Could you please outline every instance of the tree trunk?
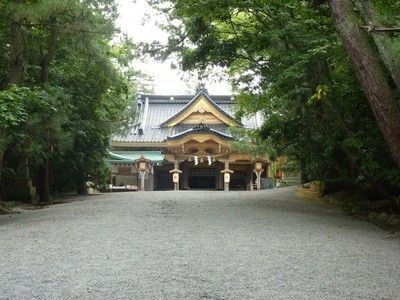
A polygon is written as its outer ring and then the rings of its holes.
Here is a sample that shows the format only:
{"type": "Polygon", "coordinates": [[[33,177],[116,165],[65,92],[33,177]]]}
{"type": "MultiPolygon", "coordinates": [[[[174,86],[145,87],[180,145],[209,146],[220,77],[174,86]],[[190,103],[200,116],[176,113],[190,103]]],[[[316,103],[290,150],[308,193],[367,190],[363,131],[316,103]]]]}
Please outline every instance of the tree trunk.
{"type": "MultiPolygon", "coordinates": [[[[49,81],[49,70],[51,61],[53,58],[56,50],[57,38],[57,29],[56,18],[52,17],[49,23],[49,36],[47,44],[47,50],[42,59],[41,64],[40,81],[42,85],[46,85],[49,81]]],[[[44,164],[39,168],[38,177],[39,201],[43,203],[50,203],[50,179],[49,162],[49,158],[46,158],[44,164]]],[[[50,120],[47,121],[51,122],[50,120]]]]}
{"type": "Polygon", "coordinates": [[[307,183],[308,181],[308,179],[306,171],[306,162],[304,158],[300,158],[299,162],[300,168],[300,183],[303,184],[307,183]]]}
{"type": "Polygon", "coordinates": [[[42,166],[39,168],[38,175],[38,186],[39,202],[44,203],[48,203],[50,202],[50,198],[49,177],[49,161],[50,160],[46,159],[42,166]]]}
{"type": "Polygon", "coordinates": [[[0,149],[0,203],[2,202],[3,190],[2,173],[3,160],[4,156],[4,151],[0,149]]]}
{"type": "MultiPolygon", "coordinates": [[[[382,32],[372,32],[371,34],[381,57],[397,88],[400,90],[400,61],[396,55],[390,49],[390,43],[394,43],[393,42],[388,33],[382,32]]],[[[376,27],[377,26],[381,26],[378,15],[375,9],[371,0],[362,0],[356,2],[361,12],[366,23],[376,27]]]]}
{"type": "Polygon", "coordinates": [[[78,170],[79,175],[78,173],[76,177],[75,178],[76,190],[77,194],[85,194],[86,190],[85,182],[85,178],[84,174],[79,171],[78,170]]]}
{"type": "Polygon", "coordinates": [[[388,145],[393,158],[399,169],[400,167],[400,112],[396,102],[395,95],[391,89],[382,66],[368,41],[368,38],[359,24],[355,21],[357,18],[354,8],[350,0],[329,0],[335,25],[342,40],[352,63],[359,81],[364,92],[381,131],[388,145]]]}
{"type": "Polygon", "coordinates": [[[12,22],[11,27],[11,56],[10,77],[10,81],[9,79],[10,84],[16,84],[20,82],[22,77],[23,72],[24,56],[24,48],[23,35],[21,25],[16,23],[17,22],[12,22]]]}
{"type": "Polygon", "coordinates": [[[47,84],[49,80],[49,70],[51,61],[54,56],[56,50],[57,40],[57,32],[58,34],[56,18],[52,17],[49,22],[49,36],[47,44],[47,50],[42,59],[41,64],[40,82],[43,84],[47,84]]]}

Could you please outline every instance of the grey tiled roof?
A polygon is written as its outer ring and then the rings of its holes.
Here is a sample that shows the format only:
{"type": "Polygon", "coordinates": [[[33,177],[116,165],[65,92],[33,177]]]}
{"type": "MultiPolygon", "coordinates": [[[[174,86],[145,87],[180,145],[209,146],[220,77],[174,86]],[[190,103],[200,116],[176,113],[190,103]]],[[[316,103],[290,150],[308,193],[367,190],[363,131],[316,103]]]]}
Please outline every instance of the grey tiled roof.
{"type": "MultiPolygon", "coordinates": [[[[116,142],[161,142],[166,140],[170,136],[176,135],[193,128],[196,124],[180,124],[174,127],[160,127],[159,125],[163,123],[175,115],[187,105],[192,100],[199,95],[144,95],[139,95],[140,114],[130,133],[123,135],[116,135],[111,139],[116,142]]],[[[235,101],[230,96],[220,95],[204,95],[208,97],[226,114],[233,118],[235,111],[235,101]]],[[[262,114],[258,114],[251,117],[242,118],[241,122],[244,127],[249,128],[257,128],[262,125],[263,119],[262,114]]],[[[210,128],[223,134],[230,135],[228,126],[224,124],[207,124],[210,128]]]]}

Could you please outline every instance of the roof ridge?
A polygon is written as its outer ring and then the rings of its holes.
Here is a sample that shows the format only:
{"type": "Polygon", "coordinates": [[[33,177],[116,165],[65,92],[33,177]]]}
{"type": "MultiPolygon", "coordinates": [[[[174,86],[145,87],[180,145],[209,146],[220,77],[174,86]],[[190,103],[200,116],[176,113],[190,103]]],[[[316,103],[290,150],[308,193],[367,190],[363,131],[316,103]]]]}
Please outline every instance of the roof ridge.
{"type": "Polygon", "coordinates": [[[177,112],[166,120],[159,124],[159,127],[163,127],[169,122],[181,114],[185,111],[194,103],[198,100],[200,96],[204,96],[211,105],[215,107],[218,111],[230,119],[235,121],[234,122],[237,124],[243,125],[239,122],[232,116],[223,110],[204,90],[200,90],[188,103],[177,112]]]}
{"type": "MultiPolygon", "coordinates": [[[[163,102],[168,102],[189,101],[199,95],[199,93],[194,94],[196,95],[189,94],[191,95],[164,94],[166,95],[156,94],[140,94],[138,95],[138,99],[144,99],[148,98],[150,102],[156,101],[163,102]]],[[[237,102],[234,100],[234,96],[230,95],[224,95],[218,94],[214,95],[206,94],[216,102],[222,101],[225,102],[237,102]]]]}

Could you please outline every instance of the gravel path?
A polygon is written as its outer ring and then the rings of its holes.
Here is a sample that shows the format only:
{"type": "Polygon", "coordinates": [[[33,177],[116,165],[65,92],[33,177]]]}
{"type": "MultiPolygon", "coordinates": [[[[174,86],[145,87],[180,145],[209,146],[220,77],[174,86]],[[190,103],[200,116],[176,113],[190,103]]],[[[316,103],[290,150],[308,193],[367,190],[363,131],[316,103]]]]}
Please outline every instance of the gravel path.
{"type": "Polygon", "coordinates": [[[371,224],[348,217],[335,210],[300,201],[295,195],[295,187],[255,192],[215,192],[199,191],[116,193],[88,197],[88,201],[79,201],[8,216],[0,216],[0,299],[273,299],[400,299],[400,237],[385,232],[371,224]]]}

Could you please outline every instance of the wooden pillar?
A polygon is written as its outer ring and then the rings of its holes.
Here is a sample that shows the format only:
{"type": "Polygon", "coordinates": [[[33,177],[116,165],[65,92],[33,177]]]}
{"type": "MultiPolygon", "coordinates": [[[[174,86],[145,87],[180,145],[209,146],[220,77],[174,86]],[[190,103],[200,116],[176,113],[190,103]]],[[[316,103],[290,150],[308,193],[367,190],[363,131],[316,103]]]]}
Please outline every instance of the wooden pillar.
{"type": "Polygon", "coordinates": [[[225,165],[225,169],[220,172],[224,175],[224,191],[229,191],[230,178],[230,174],[234,172],[233,171],[229,169],[229,161],[227,160],[224,161],[225,165]]]}
{"type": "MultiPolygon", "coordinates": [[[[224,175],[224,191],[229,191],[230,175],[229,171],[228,173],[227,171],[224,175]]],[[[228,170],[229,168],[229,161],[227,161],[229,160],[225,161],[225,167],[224,169],[228,170]]]]}
{"type": "Polygon", "coordinates": [[[149,189],[147,190],[154,191],[154,187],[155,185],[154,180],[155,182],[154,170],[154,166],[152,165],[150,166],[149,175],[149,189]]]}
{"type": "Polygon", "coordinates": [[[169,171],[172,175],[172,179],[174,187],[174,190],[179,190],[179,174],[183,172],[180,170],[179,169],[179,163],[176,159],[174,162],[174,169],[169,171]]]}

